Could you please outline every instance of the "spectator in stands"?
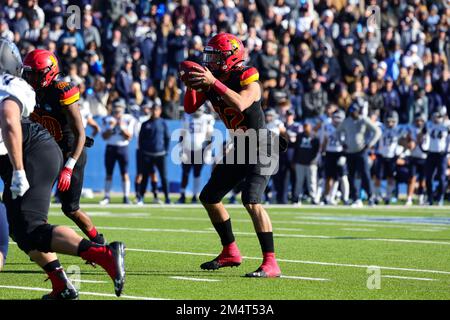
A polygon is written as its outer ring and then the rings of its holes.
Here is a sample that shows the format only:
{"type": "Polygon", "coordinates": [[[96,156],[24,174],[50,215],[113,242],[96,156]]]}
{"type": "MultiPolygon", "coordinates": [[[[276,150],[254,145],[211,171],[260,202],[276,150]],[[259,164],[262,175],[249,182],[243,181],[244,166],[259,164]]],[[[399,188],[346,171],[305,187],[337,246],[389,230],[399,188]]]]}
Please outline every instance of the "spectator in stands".
{"type": "MultiPolygon", "coordinates": [[[[165,203],[170,204],[168,189],[166,161],[166,157],[169,151],[170,135],[167,124],[164,119],[161,118],[162,109],[161,105],[156,104],[153,105],[150,119],[142,124],[138,140],[138,146],[142,159],[142,180],[140,188],[140,193],[138,199],[137,198],[138,203],[143,202],[148,182],[149,176],[155,173],[155,168],[157,169],[161,180],[162,188],[165,198],[165,203]]],[[[156,192],[156,187],[153,187],[155,201],[159,201],[156,192]]]]}
{"type": "Polygon", "coordinates": [[[305,122],[303,126],[303,131],[297,135],[295,143],[294,159],[296,175],[296,182],[292,202],[297,205],[301,205],[303,197],[305,196],[304,191],[304,184],[306,183],[309,196],[313,204],[317,204],[317,170],[318,158],[320,146],[320,141],[318,137],[314,135],[311,123],[305,122]]]}

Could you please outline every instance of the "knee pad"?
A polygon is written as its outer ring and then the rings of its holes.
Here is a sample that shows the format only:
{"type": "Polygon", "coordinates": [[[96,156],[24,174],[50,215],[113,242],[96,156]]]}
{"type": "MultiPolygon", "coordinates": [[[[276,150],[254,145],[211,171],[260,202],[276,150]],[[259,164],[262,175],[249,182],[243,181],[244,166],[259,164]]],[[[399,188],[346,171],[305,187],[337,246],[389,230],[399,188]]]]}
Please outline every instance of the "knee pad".
{"type": "Polygon", "coordinates": [[[20,237],[15,239],[17,243],[19,248],[26,253],[27,253],[33,250],[36,250],[47,253],[52,251],[51,248],[51,243],[53,230],[56,226],[48,224],[43,224],[34,229],[33,231],[25,236],[20,237]]]}

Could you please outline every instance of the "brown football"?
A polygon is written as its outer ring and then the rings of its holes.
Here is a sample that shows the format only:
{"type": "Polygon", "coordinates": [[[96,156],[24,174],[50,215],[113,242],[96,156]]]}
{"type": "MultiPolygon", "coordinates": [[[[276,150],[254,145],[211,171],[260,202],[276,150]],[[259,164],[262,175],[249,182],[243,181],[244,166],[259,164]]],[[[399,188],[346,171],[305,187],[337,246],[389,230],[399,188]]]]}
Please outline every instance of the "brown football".
{"type": "MultiPolygon", "coordinates": [[[[204,68],[202,66],[195,62],[186,60],[186,61],[181,62],[179,66],[179,78],[184,82],[188,81],[189,79],[189,72],[193,71],[193,67],[196,66],[202,68],[204,68]]],[[[193,88],[199,91],[201,91],[201,90],[204,86],[193,88]]]]}

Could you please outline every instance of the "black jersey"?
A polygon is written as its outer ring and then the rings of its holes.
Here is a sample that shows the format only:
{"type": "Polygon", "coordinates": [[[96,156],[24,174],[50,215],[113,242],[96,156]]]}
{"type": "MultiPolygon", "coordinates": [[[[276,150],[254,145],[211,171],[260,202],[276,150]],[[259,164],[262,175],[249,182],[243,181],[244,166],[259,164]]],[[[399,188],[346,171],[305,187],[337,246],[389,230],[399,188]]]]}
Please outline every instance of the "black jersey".
{"type": "Polygon", "coordinates": [[[36,99],[37,100],[37,104],[31,116],[32,120],[39,123],[47,129],[54,138],[60,147],[64,152],[71,152],[75,138],[73,131],[68,120],[64,109],[79,100],[80,95],[78,87],[71,83],[63,81],[58,79],[52,82],[49,86],[38,91],[36,99]]]}
{"type": "MultiPolygon", "coordinates": [[[[261,107],[261,98],[259,101],[255,101],[251,106],[242,112],[239,111],[234,108],[227,105],[219,94],[218,94],[213,90],[209,90],[206,94],[206,96],[211,102],[216,112],[217,112],[227,128],[235,130],[240,129],[244,130],[251,129],[258,130],[266,127],[264,114],[261,107]]],[[[243,87],[259,79],[259,74],[257,68],[251,67],[241,66],[230,71],[228,79],[223,81],[226,86],[239,94],[243,87]]]]}
{"type": "Polygon", "coordinates": [[[38,123],[33,122],[28,119],[23,119],[21,123],[22,128],[23,140],[23,146],[24,154],[31,150],[35,148],[38,148],[43,145],[40,143],[45,143],[54,139],[49,133],[43,126],[38,123]]]}

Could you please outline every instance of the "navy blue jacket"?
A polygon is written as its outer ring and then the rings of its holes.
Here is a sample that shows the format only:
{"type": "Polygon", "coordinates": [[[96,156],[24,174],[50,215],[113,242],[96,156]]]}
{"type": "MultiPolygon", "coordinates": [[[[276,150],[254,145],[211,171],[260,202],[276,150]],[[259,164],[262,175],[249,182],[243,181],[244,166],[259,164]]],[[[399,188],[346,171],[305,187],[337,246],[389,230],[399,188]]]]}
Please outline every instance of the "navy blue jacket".
{"type": "Polygon", "coordinates": [[[139,149],[142,153],[152,155],[164,155],[168,153],[170,142],[170,135],[169,130],[167,124],[165,120],[161,118],[147,120],[147,121],[142,124],[140,132],[138,141],[139,145],[139,149]]]}

